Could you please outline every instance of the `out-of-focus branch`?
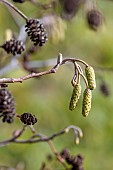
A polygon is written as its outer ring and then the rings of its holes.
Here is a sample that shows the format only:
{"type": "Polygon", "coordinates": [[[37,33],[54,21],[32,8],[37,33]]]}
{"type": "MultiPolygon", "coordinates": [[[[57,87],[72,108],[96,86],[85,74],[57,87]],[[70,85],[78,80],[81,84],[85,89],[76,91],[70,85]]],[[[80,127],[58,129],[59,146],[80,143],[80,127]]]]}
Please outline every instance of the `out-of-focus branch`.
{"type": "MultiPolygon", "coordinates": [[[[30,62],[26,63],[29,68],[38,68],[36,69],[41,68],[50,67],[54,65],[55,65],[56,61],[56,58],[53,58],[45,60],[40,60],[36,61],[38,60],[32,61],[28,61],[30,62]]],[[[92,64],[92,67],[96,70],[94,71],[99,71],[97,72],[102,71],[107,71],[112,72],[113,71],[113,67],[108,67],[94,66],[92,64]]],[[[72,57],[68,56],[63,59],[70,58],[72,57]]]]}
{"type": "Polygon", "coordinates": [[[73,129],[75,136],[77,145],[79,141],[79,140],[83,135],[82,131],[79,127],[72,125],[69,126],[57,133],[55,133],[48,137],[48,136],[41,134],[36,134],[30,137],[29,139],[25,140],[19,140],[18,138],[25,132],[27,125],[23,126],[22,130],[18,130],[13,133],[13,137],[7,140],[3,141],[0,142],[0,147],[2,147],[8,145],[12,143],[26,144],[30,144],[42,142],[48,142],[49,145],[52,151],[55,155],[60,163],[63,165],[66,170],[68,170],[67,166],[64,159],[62,158],[60,154],[56,149],[54,145],[52,140],[57,137],[69,132],[72,128],[73,129]]]}
{"type": "Polygon", "coordinates": [[[4,67],[0,69],[0,76],[2,76],[8,73],[13,70],[15,70],[19,68],[20,68],[20,64],[18,60],[15,58],[14,58],[8,63],[9,64],[4,67]]]}
{"type": "Polygon", "coordinates": [[[45,10],[52,8],[53,8],[54,3],[58,0],[53,0],[50,2],[45,4],[35,0],[30,0],[30,2],[34,4],[36,6],[45,10]]]}
{"type": "Polygon", "coordinates": [[[55,65],[56,61],[56,58],[51,58],[53,59],[44,60],[32,61],[28,61],[30,62],[26,63],[29,68],[40,68],[53,67],[51,66],[55,65]]]}
{"type": "Polygon", "coordinates": [[[18,138],[25,132],[26,128],[26,126],[24,126],[22,130],[21,130],[17,133],[14,134],[13,137],[7,140],[3,141],[0,142],[0,147],[2,147],[10,144],[13,143],[28,144],[42,142],[47,142],[54,139],[55,138],[69,132],[72,128],[73,130],[75,135],[76,143],[79,143],[79,139],[83,136],[82,130],[78,127],[73,125],[71,125],[69,126],[57,133],[55,133],[48,137],[46,135],[40,134],[36,134],[30,137],[29,139],[25,140],[19,140],[18,138]]]}
{"type": "Polygon", "coordinates": [[[49,139],[48,143],[52,151],[55,155],[60,163],[64,166],[66,170],[68,170],[68,168],[66,164],[65,165],[65,160],[63,159],[59,152],[58,153],[52,141],[50,140],[49,139]]]}

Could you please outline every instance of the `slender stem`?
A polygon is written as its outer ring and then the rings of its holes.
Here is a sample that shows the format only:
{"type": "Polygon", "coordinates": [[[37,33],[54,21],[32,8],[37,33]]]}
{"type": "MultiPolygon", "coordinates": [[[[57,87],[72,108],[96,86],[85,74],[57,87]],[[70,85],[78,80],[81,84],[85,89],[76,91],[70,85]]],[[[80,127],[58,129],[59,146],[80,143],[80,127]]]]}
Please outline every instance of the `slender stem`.
{"type": "Polygon", "coordinates": [[[25,124],[22,129],[18,134],[19,135],[14,136],[11,138],[7,140],[0,142],[0,147],[1,147],[11,144],[9,143],[14,143],[12,142],[16,141],[16,139],[20,137],[25,131],[27,126],[25,124]]]}
{"type": "Polygon", "coordinates": [[[77,74],[77,84],[80,84],[80,75],[78,68],[78,64],[75,62],[74,61],[75,71],[78,71],[77,74]]]}
{"type": "Polygon", "coordinates": [[[28,20],[27,16],[22,13],[19,9],[12,4],[6,0],[0,0],[0,2],[2,2],[9,6],[10,7],[14,10],[27,21],[28,20]]]}
{"type": "Polygon", "coordinates": [[[83,78],[86,85],[86,87],[88,87],[88,83],[86,77],[85,77],[81,68],[80,65],[76,64],[77,70],[78,68],[79,76],[80,74],[83,78]]]}
{"type": "Polygon", "coordinates": [[[81,138],[83,135],[82,131],[79,127],[72,125],[69,126],[57,133],[55,133],[48,137],[46,135],[40,134],[35,134],[30,138],[26,140],[18,140],[19,137],[25,132],[27,125],[24,125],[22,130],[20,130],[20,131],[15,137],[15,135],[11,138],[7,140],[3,141],[0,141],[0,147],[2,147],[10,144],[11,143],[15,143],[26,144],[24,143],[29,144],[30,142],[30,144],[34,143],[43,142],[47,142],[53,140],[53,139],[66,133],[69,133],[70,130],[73,129],[75,133],[75,138],[77,134],[77,137],[81,138]]]}
{"type": "Polygon", "coordinates": [[[84,61],[80,59],[72,58],[67,58],[63,60],[62,63],[63,64],[65,64],[67,62],[79,62],[85,65],[86,66],[88,66],[88,64],[84,61]]]}
{"type": "Polygon", "coordinates": [[[25,76],[18,78],[2,78],[0,79],[0,83],[14,83],[18,82],[21,83],[26,80],[34,77],[38,77],[49,74],[53,73],[53,71],[49,70],[50,71],[45,71],[38,73],[32,73],[26,76],[25,76]]]}
{"type": "Polygon", "coordinates": [[[52,141],[50,141],[52,140],[48,141],[48,143],[52,151],[56,156],[60,163],[64,166],[66,170],[68,169],[65,163],[65,161],[57,151],[52,141]]]}
{"type": "Polygon", "coordinates": [[[88,87],[88,83],[86,78],[82,73],[81,75],[83,78],[86,85],[86,89],[88,87]]]}
{"type": "MultiPolygon", "coordinates": [[[[53,68],[47,71],[43,71],[38,73],[34,73],[34,72],[28,75],[22,77],[16,78],[2,78],[0,79],[0,83],[14,83],[18,82],[22,83],[22,82],[31,78],[43,76],[44,75],[56,73],[61,65],[66,64],[66,62],[73,62],[71,63],[77,62],[81,62],[85,65],[88,66],[88,64],[81,60],[73,58],[66,58],[68,59],[64,59],[61,63],[57,63],[53,68]]],[[[81,75],[84,79],[86,82],[85,78],[81,72],[81,70],[79,67],[78,70],[79,71],[81,75]]]]}

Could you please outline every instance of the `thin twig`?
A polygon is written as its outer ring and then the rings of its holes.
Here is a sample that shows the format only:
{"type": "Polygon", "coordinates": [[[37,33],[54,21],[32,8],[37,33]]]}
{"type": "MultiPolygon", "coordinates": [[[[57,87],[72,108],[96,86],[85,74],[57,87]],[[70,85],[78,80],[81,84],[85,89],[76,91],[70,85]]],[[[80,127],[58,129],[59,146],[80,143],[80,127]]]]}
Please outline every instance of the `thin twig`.
{"type": "Polygon", "coordinates": [[[79,62],[85,65],[86,66],[88,66],[88,64],[84,61],[80,59],[71,58],[67,58],[63,60],[62,63],[63,64],[65,64],[67,62],[79,62]]]}
{"type": "Polygon", "coordinates": [[[11,139],[6,140],[2,142],[0,142],[0,147],[2,147],[8,145],[12,142],[16,141],[16,139],[20,137],[25,131],[26,130],[26,126],[27,125],[23,126],[22,130],[19,131],[18,135],[14,135],[11,139]]]}
{"type": "Polygon", "coordinates": [[[0,79],[0,83],[14,83],[18,82],[22,83],[22,82],[31,78],[38,77],[49,74],[56,73],[60,66],[67,63],[68,62],[73,62],[71,63],[76,62],[80,62],[85,65],[88,66],[88,64],[81,60],[74,58],[69,58],[62,60],[62,62],[60,64],[58,63],[51,69],[47,71],[43,71],[39,73],[32,73],[28,75],[22,77],[16,78],[2,78],[0,79]]]}
{"type": "Polygon", "coordinates": [[[60,163],[64,166],[66,170],[68,170],[67,165],[66,167],[65,161],[57,151],[52,141],[50,141],[52,140],[48,141],[48,143],[52,151],[55,155],[60,163]]]}
{"type": "Polygon", "coordinates": [[[48,137],[46,135],[40,134],[36,134],[30,137],[29,139],[25,140],[18,140],[19,137],[22,136],[22,135],[25,131],[26,130],[26,126],[25,125],[21,131],[20,131],[18,135],[15,136],[15,135],[11,138],[7,140],[3,141],[0,142],[0,147],[2,147],[10,144],[11,143],[27,144],[29,144],[41,142],[47,142],[54,139],[55,138],[66,133],[67,133],[72,129],[74,130],[75,138],[77,134],[77,141],[79,136],[80,139],[83,135],[82,131],[79,127],[72,125],[71,125],[69,126],[57,133],[55,133],[48,137]]]}
{"type": "Polygon", "coordinates": [[[83,73],[82,68],[80,67],[81,66],[77,64],[77,68],[79,73],[83,78],[86,85],[87,88],[88,86],[88,82],[86,78],[83,73]]]}
{"type": "MultiPolygon", "coordinates": [[[[31,68],[42,68],[49,67],[55,65],[56,59],[57,58],[51,58],[51,59],[34,61],[29,61],[27,64],[28,67],[31,68]]],[[[113,67],[106,67],[96,66],[92,65],[92,66],[95,70],[96,71],[108,71],[113,72],[113,67]]],[[[63,59],[71,58],[72,60],[72,58],[68,56],[69,57],[67,57],[63,59]]],[[[88,65],[85,66],[87,66],[89,65],[86,63],[84,63],[88,65]]]]}

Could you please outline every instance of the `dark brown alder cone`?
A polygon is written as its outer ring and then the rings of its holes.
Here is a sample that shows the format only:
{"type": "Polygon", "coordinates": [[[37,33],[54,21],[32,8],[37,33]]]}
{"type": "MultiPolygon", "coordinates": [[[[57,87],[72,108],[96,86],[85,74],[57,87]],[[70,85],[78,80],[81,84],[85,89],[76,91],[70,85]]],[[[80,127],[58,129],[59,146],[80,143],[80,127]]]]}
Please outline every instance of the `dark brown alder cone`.
{"type": "Polygon", "coordinates": [[[26,30],[25,30],[30,38],[32,42],[33,40],[34,44],[34,45],[39,46],[43,46],[46,42],[48,40],[46,31],[43,25],[40,21],[41,20],[35,19],[29,19],[26,23],[25,28],[26,26],[26,30]]]}
{"type": "Polygon", "coordinates": [[[83,0],[60,0],[63,10],[63,12],[62,17],[68,20],[72,19],[76,14],[80,8],[81,4],[85,1],[83,0]]]}
{"type": "Polygon", "coordinates": [[[10,91],[6,89],[0,89],[0,117],[2,117],[2,121],[4,122],[11,123],[13,122],[16,111],[14,98],[13,97],[10,91]]]}
{"type": "Polygon", "coordinates": [[[33,125],[37,122],[37,118],[35,117],[36,116],[31,113],[23,113],[20,117],[20,119],[24,124],[29,125],[33,125]]]}
{"type": "Polygon", "coordinates": [[[68,164],[72,165],[72,169],[70,170],[84,170],[83,165],[83,157],[80,155],[75,155],[77,156],[71,155],[70,154],[70,153],[68,149],[64,149],[61,153],[61,156],[65,159],[68,164]]]}
{"type": "Polygon", "coordinates": [[[66,159],[70,157],[70,153],[69,149],[65,148],[67,149],[65,149],[60,153],[62,157],[62,158],[66,159]]]}
{"type": "Polygon", "coordinates": [[[88,11],[86,16],[87,20],[87,22],[89,26],[92,30],[96,31],[102,26],[104,18],[102,14],[99,10],[95,9],[91,9],[93,10],[88,11]]]}
{"type": "Polygon", "coordinates": [[[4,43],[1,47],[8,53],[12,53],[13,55],[20,54],[25,50],[25,46],[22,41],[16,40],[17,39],[12,39],[8,41],[5,42],[7,43],[4,43]]]}

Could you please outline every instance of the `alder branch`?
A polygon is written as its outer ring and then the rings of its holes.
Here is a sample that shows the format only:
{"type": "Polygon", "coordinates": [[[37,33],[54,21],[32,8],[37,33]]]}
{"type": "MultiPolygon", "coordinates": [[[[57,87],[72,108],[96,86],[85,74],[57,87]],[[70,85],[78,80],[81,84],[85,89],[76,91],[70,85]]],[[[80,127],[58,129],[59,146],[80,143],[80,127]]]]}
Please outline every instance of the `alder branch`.
{"type": "Polygon", "coordinates": [[[22,135],[25,131],[27,126],[25,126],[27,125],[23,126],[22,130],[18,131],[18,134],[15,135],[11,138],[7,140],[3,141],[0,142],[0,147],[2,147],[8,145],[12,142],[13,142],[22,135]]]}
{"type": "Polygon", "coordinates": [[[27,125],[23,126],[22,130],[18,130],[16,134],[16,131],[12,138],[8,139],[9,140],[1,141],[0,143],[0,147],[2,147],[10,144],[11,143],[25,144],[29,144],[43,142],[47,142],[54,139],[55,138],[69,132],[72,129],[74,131],[75,137],[75,141],[78,145],[79,141],[79,140],[82,136],[83,138],[83,133],[81,129],[79,127],[72,125],[69,126],[57,133],[55,133],[48,137],[46,135],[40,134],[39,133],[32,136],[29,139],[25,140],[19,140],[18,138],[25,132],[27,125]]]}
{"type": "Polygon", "coordinates": [[[48,143],[52,151],[55,155],[60,163],[63,165],[66,170],[68,170],[68,168],[65,162],[65,161],[64,157],[63,159],[59,152],[58,153],[52,141],[50,140],[49,139],[48,143]]]}
{"type": "Polygon", "coordinates": [[[51,69],[47,71],[43,71],[38,73],[32,73],[28,75],[17,78],[2,78],[0,79],[0,83],[13,83],[20,82],[21,83],[26,80],[29,79],[36,77],[40,77],[44,75],[55,73],[56,73],[60,66],[66,64],[68,62],[74,63],[75,62],[79,62],[85,65],[86,66],[88,66],[88,64],[83,61],[79,59],[73,58],[66,58],[68,59],[63,59],[61,62],[61,63],[56,62],[58,63],[51,69]]]}
{"type": "MultiPolygon", "coordinates": [[[[41,68],[50,67],[54,65],[55,65],[56,59],[57,58],[53,58],[45,60],[41,60],[29,61],[27,64],[28,68],[32,68],[30,69],[35,68],[35,69],[38,68],[36,69],[41,68]]],[[[92,65],[92,66],[95,70],[95,71],[99,72],[100,71],[106,71],[113,72],[113,67],[106,67],[96,66],[92,65]]],[[[68,56],[63,59],[71,58],[72,57],[68,56]]]]}

